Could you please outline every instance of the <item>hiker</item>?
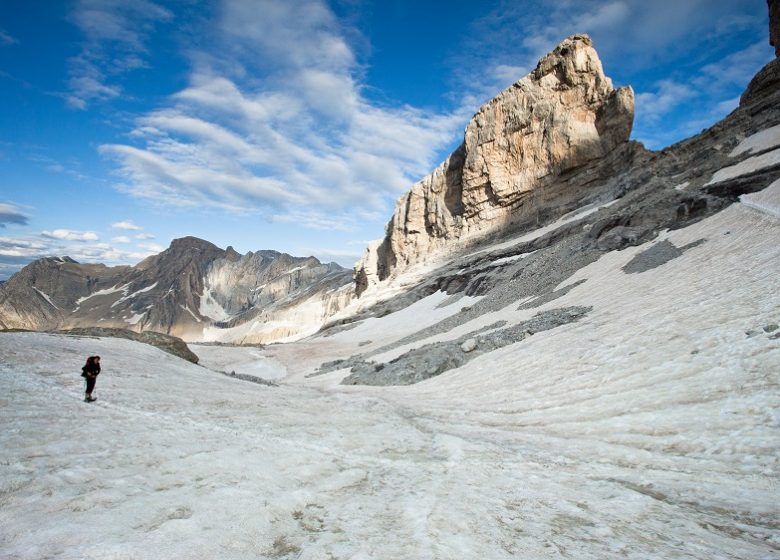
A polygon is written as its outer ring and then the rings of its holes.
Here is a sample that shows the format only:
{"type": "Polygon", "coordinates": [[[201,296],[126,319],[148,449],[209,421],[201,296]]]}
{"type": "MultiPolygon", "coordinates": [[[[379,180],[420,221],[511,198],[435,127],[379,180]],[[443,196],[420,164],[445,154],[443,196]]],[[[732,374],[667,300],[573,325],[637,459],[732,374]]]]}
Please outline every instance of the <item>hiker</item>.
{"type": "Polygon", "coordinates": [[[91,402],[97,400],[91,396],[94,389],[97,376],[101,373],[100,360],[100,356],[90,356],[87,360],[86,364],[82,369],[82,377],[85,377],[86,383],[85,402],[91,402]]]}

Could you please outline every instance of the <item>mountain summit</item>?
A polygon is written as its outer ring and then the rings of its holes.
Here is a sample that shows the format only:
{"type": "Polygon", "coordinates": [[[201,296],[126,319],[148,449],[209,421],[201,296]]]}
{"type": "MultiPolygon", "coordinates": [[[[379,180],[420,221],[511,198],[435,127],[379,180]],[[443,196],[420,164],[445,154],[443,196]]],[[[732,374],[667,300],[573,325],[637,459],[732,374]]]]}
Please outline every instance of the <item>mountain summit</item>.
{"type": "Polygon", "coordinates": [[[534,71],[502,92],[479,110],[466,127],[463,143],[434,171],[413,186],[411,190],[399,199],[383,240],[369,247],[357,270],[358,292],[421,260],[432,252],[453,247],[514,222],[538,219],[538,215],[581,196],[580,187],[609,172],[608,156],[619,149],[624,160],[633,121],[634,97],[631,87],[613,89],[588,35],[572,35],[540,60],[534,71]],[[567,184],[559,180],[568,173],[579,173],[582,177],[578,184],[567,184]]]}

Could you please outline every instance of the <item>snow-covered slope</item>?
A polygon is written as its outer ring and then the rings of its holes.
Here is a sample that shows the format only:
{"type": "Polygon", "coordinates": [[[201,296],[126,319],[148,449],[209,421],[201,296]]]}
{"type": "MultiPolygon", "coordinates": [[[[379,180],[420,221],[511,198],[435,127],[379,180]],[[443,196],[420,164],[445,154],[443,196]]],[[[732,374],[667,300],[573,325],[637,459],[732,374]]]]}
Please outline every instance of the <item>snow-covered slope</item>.
{"type": "Polygon", "coordinates": [[[389,359],[411,347],[453,338],[499,320],[517,324],[540,310],[577,304],[593,307],[580,321],[532,335],[416,385],[397,387],[339,386],[348,369],[307,378],[320,362],[358,352],[370,353],[426,326],[408,317],[440,321],[474,300],[452,301],[439,293],[402,310],[329,336],[262,349],[197,346],[202,361],[219,370],[254,368],[254,374],[283,380],[280,388],[241,382],[130,341],[18,333],[0,334],[0,382],[2,386],[0,552],[7,558],[579,558],[655,558],[746,559],[773,558],[780,546],[778,476],[780,441],[780,273],[780,221],[771,215],[737,203],[714,216],[642,246],[608,253],[572,278],[586,281],[534,311],[510,305],[478,320],[377,354],[376,360],[389,359]],[[657,244],[686,245],[707,239],[661,265],[637,273],[626,265],[657,244]],[[95,404],[82,403],[78,370],[85,356],[96,353],[104,358],[95,404]],[[263,367],[250,365],[259,353],[263,367]]]}

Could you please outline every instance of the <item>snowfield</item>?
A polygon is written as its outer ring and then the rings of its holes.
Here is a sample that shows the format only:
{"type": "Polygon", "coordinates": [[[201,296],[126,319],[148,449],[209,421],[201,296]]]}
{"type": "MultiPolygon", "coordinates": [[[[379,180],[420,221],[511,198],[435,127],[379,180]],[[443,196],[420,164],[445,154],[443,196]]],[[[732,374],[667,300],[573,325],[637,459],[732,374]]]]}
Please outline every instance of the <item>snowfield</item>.
{"type": "Polygon", "coordinates": [[[0,558],[22,559],[197,559],[202,558],[479,559],[771,559],[780,553],[780,242],[780,222],[773,212],[778,202],[775,187],[687,228],[666,233],[646,245],[609,253],[565,281],[566,285],[585,280],[563,296],[534,309],[517,310],[518,302],[442,333],[376,355],[380,362],[432,341],[453,339],[500,320],[518,324],[540,311],[575,305],[593,307],[584,318],[477,357],[459,368],[409,387],[339,386],[348,369],[309,377],[323,361],[376,350],[449,316],[470,302],[436,293],[407,308],[330,336],[259,348],[194,347],[208,369],[127,340],[20,333],[0,333],[2,460],[0,467],[0,558]],[[622,268],[657,242],[681,247],[705,240],[655,268],[631,274],[622,268]],[[101,354],[104,370],[97,382],[96,403],[84,404],[80,367],[88,355],[101,354]],[[279,379],[278,388],[228,378],[211,369],[279,379]]]}

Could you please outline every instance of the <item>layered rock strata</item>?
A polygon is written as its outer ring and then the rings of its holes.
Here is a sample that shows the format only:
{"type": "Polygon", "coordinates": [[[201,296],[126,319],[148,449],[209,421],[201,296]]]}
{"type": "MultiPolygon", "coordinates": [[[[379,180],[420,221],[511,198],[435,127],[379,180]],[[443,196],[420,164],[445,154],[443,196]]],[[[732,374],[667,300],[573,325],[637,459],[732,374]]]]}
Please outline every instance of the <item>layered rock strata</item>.
{"type": "Polygon", "coordinates": [[[445,247],[450,248],[512,222],[526,219],[542,206],[550,207],[558,197],[569,195],[558,188],[562,176],[603,158],[628,142],[633,122],[634,98],[630,87],[615,89],[604,74],[601,63],[589,37],[576,34],[566,39],[552,52],[540,60],[535,70],[483,106],[467,125],[463,143],[432,173],[417,183],[399,199],[383,240],[371,246],[356,268],[357,291],[383,280],[445,247]]]}

